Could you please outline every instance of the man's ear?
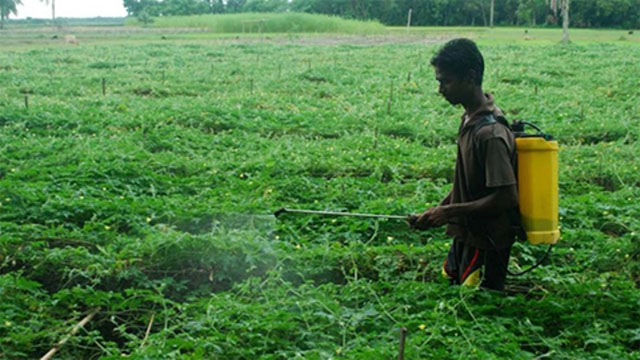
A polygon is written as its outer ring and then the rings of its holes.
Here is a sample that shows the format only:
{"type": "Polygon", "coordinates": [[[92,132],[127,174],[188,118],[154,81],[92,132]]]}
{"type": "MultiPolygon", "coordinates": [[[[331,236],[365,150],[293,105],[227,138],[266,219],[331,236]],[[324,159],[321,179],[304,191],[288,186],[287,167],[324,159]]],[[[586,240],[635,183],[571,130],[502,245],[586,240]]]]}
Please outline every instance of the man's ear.
{"type": "Polygon", "coordinates": [[[463,79],[473,85],[475,85],[478,78],[478,74],[475,70],[471,69],[469,69],[469,70],[463,79]]]}

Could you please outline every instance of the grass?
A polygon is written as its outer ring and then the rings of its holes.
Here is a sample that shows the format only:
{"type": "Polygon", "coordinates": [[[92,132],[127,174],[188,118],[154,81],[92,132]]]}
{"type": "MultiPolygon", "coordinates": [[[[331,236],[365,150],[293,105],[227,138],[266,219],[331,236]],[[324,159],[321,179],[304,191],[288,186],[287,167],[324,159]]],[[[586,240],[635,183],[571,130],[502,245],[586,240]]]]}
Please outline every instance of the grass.
{"type": "MultiPolygon", "coordinates": [[[[491,44],[497,41],[504,42],[514,42],[530,44],[547,45],[559,43],[562,37],[562,28],[527,27],[529,28],[515,27],[497,27],[493,28],[483,27],[412,27],[408,31],[406,27],[388,27],[389,32],[393,34],[409,34],[425,36],[461,36],[473,38],[481,43],[491,44]]],[[[640,34],[636,31],[630,35],[628,30],[610,29],[586,29],[570,28],[569,32],[570,40],[577,43],[593,43],[612,42],[620,44],[633,44],[637,45],[640,41],[640,34]]]]}
{"type": "MultiPolygon", "coordinates": [[[[81,40],[80,47],[52,44],[31,33],[32,43],[15,44],[10,36],[0,40],[0,138],[0,358],[40,358],[93,308],[101,308],[95,318],[60,350],[60,358],[247,359],[376,359],[397,357],[399,327],[408,328],[406,358],[635,359],[640,355],[639,319],[640,281],[638,147],[640,112],[637,87],[639,47],[634,42],[584,41],[562,46],[552,41],[518,39],[523,29],[512,29],[492,40],[489,32],[468,33],[481,40],[487,66],[485,89],[493,92],[510,119],[521,118],[537,123],[560,140],[560,212],[563,237],[547,262],[522,278],[509,278],[507,296],[448,286],[438,274],[449,243],[442,230],[414,233],[401,223],[344,218],[282,217],[272,229],[214,227],[209,219],[218,214],[267,215],[282,206],[404,215],[427,208],[450,190],[456,151],[455,138],[460,112],[440,99],[428,60],[440,44],[308,45],[306,36],[270,42],[255,36],[227,37],[206,33],[186,34],[163,40],[156,34],[113,35],[81,40]],[[395,93],[388,113],[388,98],[392,79],[395,93]]],[[[513,270],[530,265],[546,248],[518,244],[510,264],[513,270]]],[[[607,31],[595,38],[610,38],[607,31]]]]}
{"type": "MultiPolygon", "coordinates": [[[[206,15],[159,17],[149,26],[161,28],[205,28],[214,33],[339,33],[360,34],[381,33],[385,31],[384,26],[376,21],[367,21],[347,20],[339,17],[304,13],[244,13],[240,14],[206,15]]],[[[131,18],[126,21],[126,25],[140,25],[136,19],[131,18]]]]}

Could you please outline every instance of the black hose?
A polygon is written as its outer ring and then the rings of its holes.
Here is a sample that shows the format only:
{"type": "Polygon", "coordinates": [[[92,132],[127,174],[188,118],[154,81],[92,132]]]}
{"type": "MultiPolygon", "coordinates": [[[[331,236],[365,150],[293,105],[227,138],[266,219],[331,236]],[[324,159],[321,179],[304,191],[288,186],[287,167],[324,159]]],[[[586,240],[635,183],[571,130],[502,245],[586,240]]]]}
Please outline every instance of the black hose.
{"type": "Polygon", "coordinates": [[[543,257],[539,259],[536,263],[529,268],[517,273],[511,272],[507,267],[507,273],[512,276],[516,276],[515,277],[523,275],[533,270],[541,265],[548,257],[551,252],[553,246],[551,243],[548,248],[543,257]]]}
{"type": "Polygon", "coordinates": [[[541,137],[548,141],[553,140],[553,136],[542,131],[542,129],[532,123],[524,121],[519,121],[518,123],[520,126],[514,129],[515,123],[512,126],[512,131],[519,135],[516,137],[541,137]],[[531,127],[537,131],[537,134],[526,134],[524,131],[524,125],[531,127]]]}
{"type": "Polygon", "coordinates": [[[544,134],[544,133],[539,127],[532,123],[523,121],[521,123],[523,124],[531,127],[538,131],[539,133],[544,134]]]}
{"type": "MultiPolygon", "coordinates": [[[[506,264],[502,261],[501,257],[500,260],[503,264],[506,270],[509,275],[517,277],[517,276],[521,276],[535,269],[541,265],[548,257],[553,247],[553,244],[550,244],[547,250],[543,256],[539,259],[538,259],[536,263],[529,268],[517,273],[511,272],[508,268],[508,264],[506,264]]],[[[497,245],[496,247],[494,240],[490,237],[492,236],[487,235],[488,240],[489,240],[495,249],[498,250],[497,245]]]]}

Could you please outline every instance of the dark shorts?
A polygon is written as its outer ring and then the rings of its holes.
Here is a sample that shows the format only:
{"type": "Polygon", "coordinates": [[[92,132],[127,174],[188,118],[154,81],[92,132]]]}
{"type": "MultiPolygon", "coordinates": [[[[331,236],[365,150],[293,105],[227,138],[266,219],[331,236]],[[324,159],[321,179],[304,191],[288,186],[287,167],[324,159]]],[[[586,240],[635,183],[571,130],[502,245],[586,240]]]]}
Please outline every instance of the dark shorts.
{"type": "Polygon", "coordinates": [[[507,273],[507,267],[510,254],[511,246],[497,250],[485,250],[476,248],[465,243],[459,240],[453,240],[451,247],[443,267],[443,272],[450,280],[452,284],[479,285],[482,287],[495,290],[503,290],[507,273]]]}

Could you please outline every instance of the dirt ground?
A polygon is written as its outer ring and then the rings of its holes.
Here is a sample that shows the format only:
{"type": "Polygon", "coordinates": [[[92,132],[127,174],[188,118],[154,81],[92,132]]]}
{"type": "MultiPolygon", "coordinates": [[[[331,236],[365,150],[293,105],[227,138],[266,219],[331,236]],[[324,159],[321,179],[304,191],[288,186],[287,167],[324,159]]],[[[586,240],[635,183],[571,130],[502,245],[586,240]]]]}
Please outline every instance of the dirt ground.
{"type": "Polygon", "coordinates": [[[416,44],[428,44],[439,43],[447,41],[451,37],[439,36],[423,36],[410,34],[406,35],[400,35],[396,34],[390,35],[330,35],[325,34],[321,35],[301,36],[299,38],[288,41],[297,44],[320,45],[379,45],[396,43],[401,44],[415,43],[416,44]]]}
{"type": "Polygon", "coordinates": [[[134,27],[112,26],[91,27],[87,26],[75,26],[73,27],[48,27],[7,29],[0,31],[0,44],[19,46],[40,45],[64,43],[63,37],[68,34],[76,36],[80,44],[95,43],[112,40],[122,40],[126,39],[142,41],[203,40],[212,41],[216,43],[262,43],[335,46],[342,45],[356,45],[369,46],[389,44],[429,44],[445,42],[452,37],[443,35],[431,35],[403,34],[396,32],[392,34],[362,35],[327,34],[230,34],[219,34],[209,33],[207,28],[173,28],[169,29],[134,27]]]}

